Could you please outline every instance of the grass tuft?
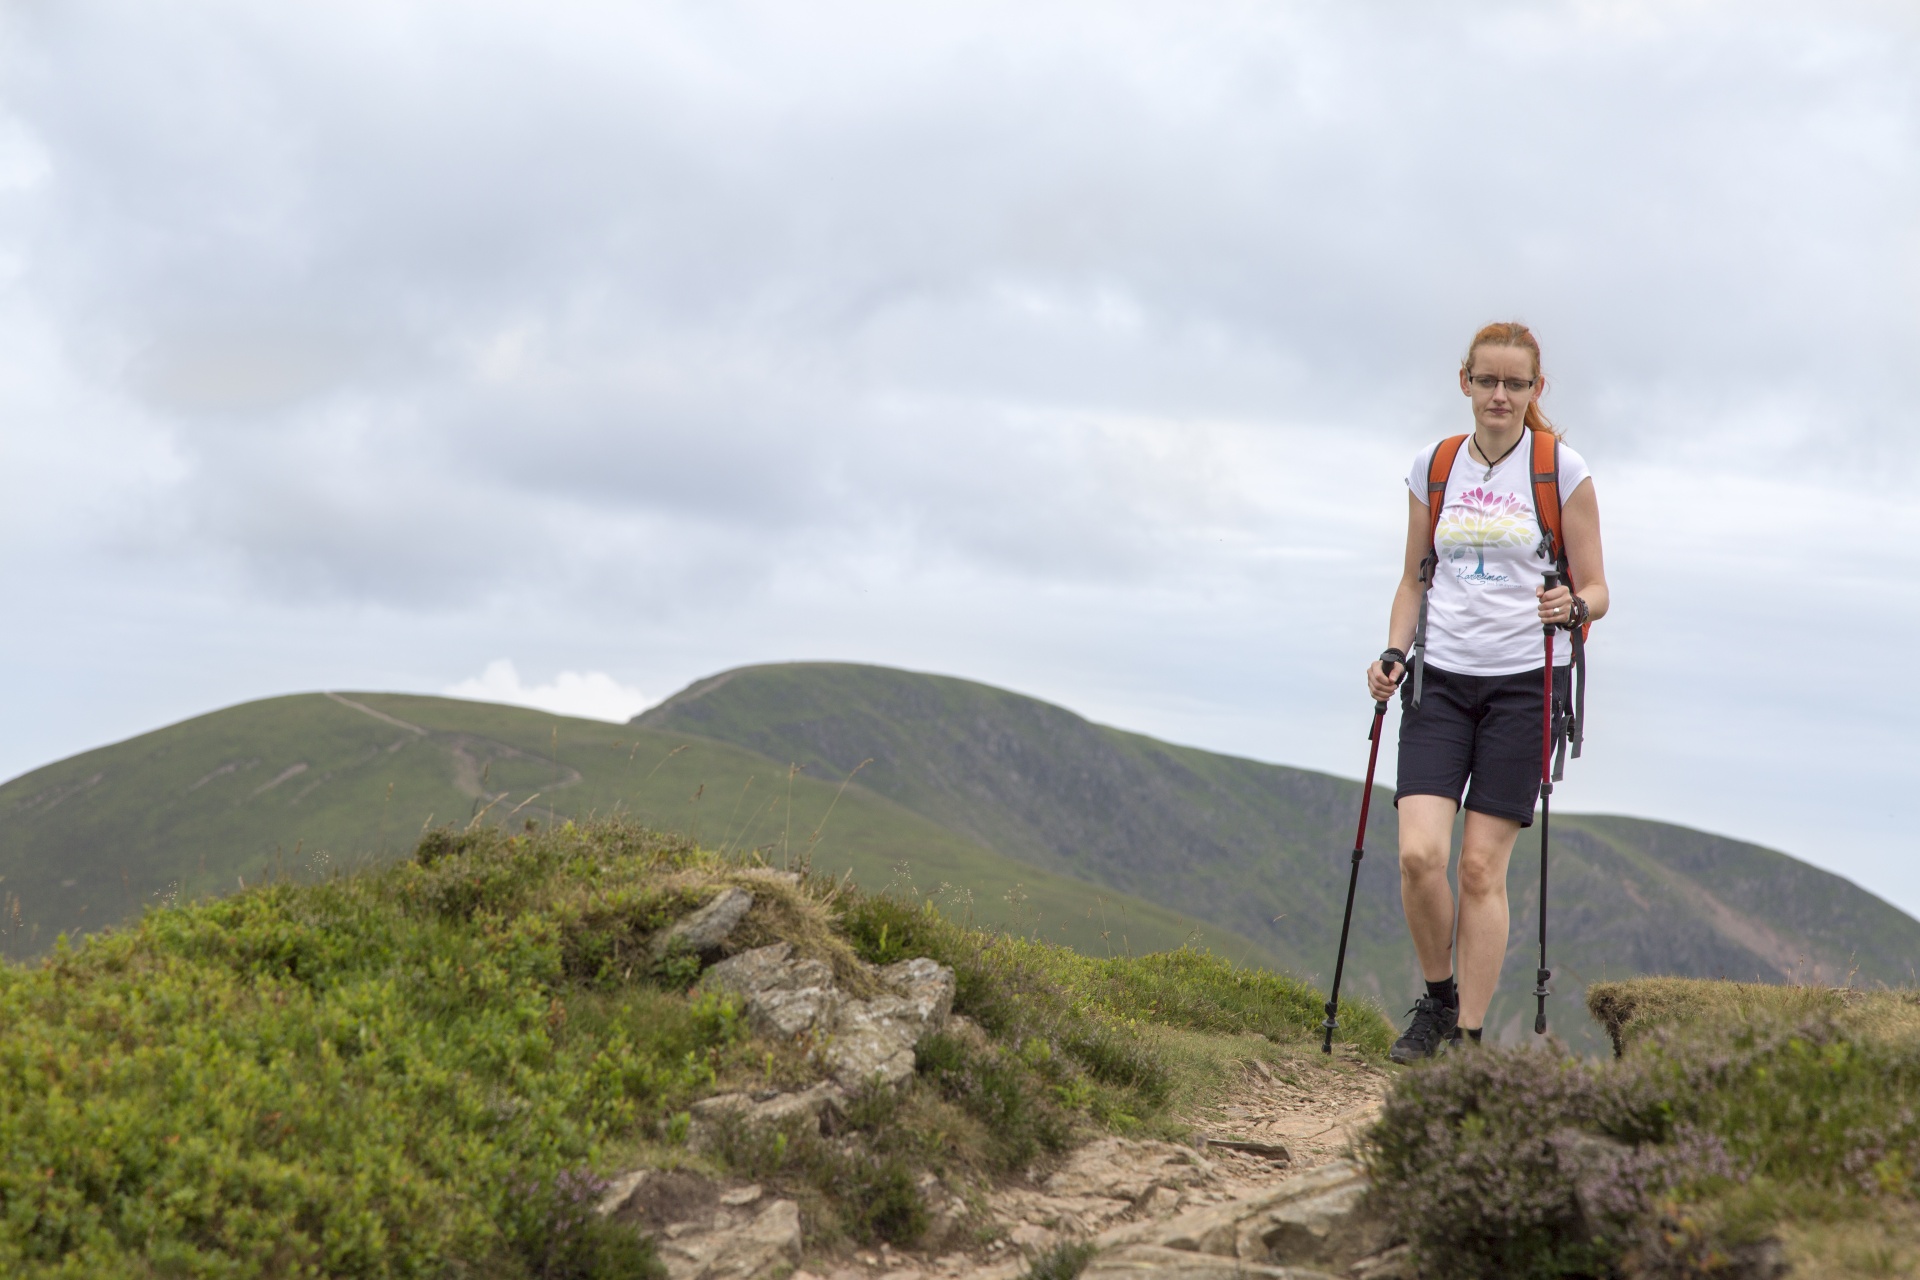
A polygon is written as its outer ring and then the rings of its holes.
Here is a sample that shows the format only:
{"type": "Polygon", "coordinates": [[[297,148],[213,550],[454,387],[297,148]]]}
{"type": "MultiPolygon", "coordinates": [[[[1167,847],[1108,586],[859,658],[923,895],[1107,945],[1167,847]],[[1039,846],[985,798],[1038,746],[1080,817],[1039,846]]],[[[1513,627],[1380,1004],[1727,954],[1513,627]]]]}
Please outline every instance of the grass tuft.
{"type": "Polygon", "coordinates": [[[1060,1244],[1037,1257],[1026,1272],[1025,1280],[1076,1280],[1099,1249],[1090,1241],[1068,1241],[1060,1244]]]}

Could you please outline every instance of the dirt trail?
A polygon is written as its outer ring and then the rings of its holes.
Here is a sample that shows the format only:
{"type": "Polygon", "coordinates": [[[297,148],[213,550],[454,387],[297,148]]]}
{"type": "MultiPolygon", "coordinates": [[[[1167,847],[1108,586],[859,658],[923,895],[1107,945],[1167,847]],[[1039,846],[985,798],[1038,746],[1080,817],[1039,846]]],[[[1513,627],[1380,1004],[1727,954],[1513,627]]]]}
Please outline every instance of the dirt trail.
{"type": "Polygon", "coordinates": [[[1195,1209],[1255,1197],[1283,1180],[1348,1155],[1354,1138],[1377,1116],[1391,1077],[1387,1069],[1366,1063],[1345,1048],[1329,1062],[1316,1053],[1276,1064],[1250,1063],[1221,1101],[1185,1118],[1194,1126],[1195,1146],[1105,1137],[1090,1143],[1032,1181],[1006,1184],[987,1198],[1000,1238],[978,1251],[928,1254],[882,1248],[833,1257],[808,1257],[794,1280],[1014,1280],[1025,1273],[1034,1257],[1067,1240],[1087,1238],[1123,1225],[1164,1220],[1195,1209]]]}

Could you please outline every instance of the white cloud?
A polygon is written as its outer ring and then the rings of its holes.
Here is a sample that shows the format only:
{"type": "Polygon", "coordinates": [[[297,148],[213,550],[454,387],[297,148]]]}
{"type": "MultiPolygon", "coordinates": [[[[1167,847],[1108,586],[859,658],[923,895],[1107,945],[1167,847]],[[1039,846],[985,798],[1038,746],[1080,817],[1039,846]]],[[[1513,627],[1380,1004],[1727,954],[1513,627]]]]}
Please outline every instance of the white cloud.
{"type": "Polygon", "coordinates": [[[1353,774],[1355,671],[1378,647],[1406,518],[1399,479],[1416,447],[1463,423],[1448,367],[1475,324],[1519,314],[1546,342],[1554,413],[1596,470],[1618,610],[1595,639],[1594,750],[1565,800],[1697,822],[1784,845],[1920,907],[1910,823],[1891,798],[1916,788],[1910,753],[1881,747],[1883,726],[1920,720],[1916,684],[1869,679],[1873,644],[1920,628],[1912,511],[1920,438],[1906,373],[1920,344],[1920,97],[1913,6],[1732,1],[1196,6],[1172,0],[606,4],[596,0],[346,0],[328,6],[69,0],[0,7],[0,459],[20,482],[0,513],[0,567],[36,622],[0,633],[12,715],[0,727],[0,767],[18,767],[243,697],[312,686],[435,689],[619,718],[646,701],[607,672],[642,669],[657,694],[734,663],[802,658],[869,660],[1002,682],[1149,733],[1353,774]],[[1860,757],[1888,762],[1885,787],[1861,786],[1860,757]],[[500,651],[555,679],[529,688],[500,651]]]}
{"type": "Polygon", "coordinates": [[[524,684],[513,662],[504,658],[490,662],[480,676],[463,680],[443,690],[448,696],[532,707],[564,715],[618,722],[625,722],[656,700],[637,688],[622,683],[603,671],[580,672],[562,671],[549,683],[533,685],[524,684]]]}

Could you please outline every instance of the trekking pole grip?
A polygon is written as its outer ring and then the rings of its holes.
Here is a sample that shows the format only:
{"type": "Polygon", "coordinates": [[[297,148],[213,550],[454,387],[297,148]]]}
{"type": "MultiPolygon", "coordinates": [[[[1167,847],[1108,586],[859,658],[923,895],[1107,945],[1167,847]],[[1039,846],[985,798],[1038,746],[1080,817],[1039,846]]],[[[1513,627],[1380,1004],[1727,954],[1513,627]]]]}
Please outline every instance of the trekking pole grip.
{"type": "MultiPolygon", "coordinates": [[[[1391,668],[1396,665],[1405,668],[1408,662],[1407,655],[1398,649],[1390,647],[1382,652],[1377,660],[1381,666],[1383,675],[1391,679],[1391,668]]],[[[1384,716],[1387,710],[1387,700],[1383,698],[1375,701],[1376,718],[1370,736],[1377,735],[1380,725],[1380,717],[1384,716]]]]}

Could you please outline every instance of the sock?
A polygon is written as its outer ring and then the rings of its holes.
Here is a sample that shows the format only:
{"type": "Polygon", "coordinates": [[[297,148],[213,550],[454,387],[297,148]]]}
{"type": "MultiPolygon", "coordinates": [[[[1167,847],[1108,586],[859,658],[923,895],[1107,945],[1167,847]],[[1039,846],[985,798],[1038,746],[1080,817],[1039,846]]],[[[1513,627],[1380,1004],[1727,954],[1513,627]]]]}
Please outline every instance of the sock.
{"type": "Polygon", "coordinates": [[[1477,1043],[1481,1042],[1484,1028],[1475,1028],[1466,1030],[1466,1035],[1473,1041],[1477,1043]]]}
{"type": "Polygon", "coordinates": [[[1451,976],[1438,982],[1430,981],[1426,983],[1428,997],[1447,1007],[1457,1009],[1459,1001],[1456,980],[1451,976]]]}

